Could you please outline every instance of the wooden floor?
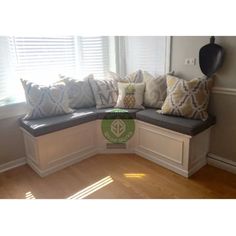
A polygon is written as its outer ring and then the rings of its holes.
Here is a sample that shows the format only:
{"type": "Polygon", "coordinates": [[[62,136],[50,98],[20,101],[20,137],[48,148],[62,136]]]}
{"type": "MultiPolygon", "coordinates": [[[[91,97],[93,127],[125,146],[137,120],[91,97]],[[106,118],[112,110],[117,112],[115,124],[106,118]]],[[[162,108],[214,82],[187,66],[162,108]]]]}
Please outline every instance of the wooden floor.
{"type": "Polygon", "coordinates": [[[224,171],[210,166],[206,166],[189,179],[183,177],[138,156],[133,154],[108,154],[106,155],[98,155],[66,168],[62,170],[43,178],[39,177],[29,166],[25,165],[0,174],[0,198],[21,199],[47,199],[51,198],[55,199],[81,199],[85,198],[104,199],[114,198],[118,199],[151,198],[155,199],[164,198],[236,198],[236,175],[224,171]]]}

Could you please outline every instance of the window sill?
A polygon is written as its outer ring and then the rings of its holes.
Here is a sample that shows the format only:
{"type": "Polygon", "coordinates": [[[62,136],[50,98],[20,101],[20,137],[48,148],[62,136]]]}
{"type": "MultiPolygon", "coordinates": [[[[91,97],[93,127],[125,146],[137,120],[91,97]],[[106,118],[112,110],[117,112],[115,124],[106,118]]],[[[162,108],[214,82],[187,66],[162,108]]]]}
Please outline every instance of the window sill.
{"type": "Polygon", "coordinates": [[[23,102],[19,103],[11,104],[0,107],[0,120],[3,119],[14,117],[21,116],[19,115],[24,115],[27,111],[26,102],[23,102]]]}

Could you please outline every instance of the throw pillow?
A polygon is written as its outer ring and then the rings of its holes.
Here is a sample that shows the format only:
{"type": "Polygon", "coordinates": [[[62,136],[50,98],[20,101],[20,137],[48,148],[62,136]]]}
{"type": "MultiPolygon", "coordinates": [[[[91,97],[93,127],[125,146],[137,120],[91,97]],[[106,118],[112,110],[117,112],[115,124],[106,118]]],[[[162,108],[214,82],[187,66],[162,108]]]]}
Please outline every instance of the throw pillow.
{"type": "Polygon", "coordinates": [[[89,83],[89,79],[93,79],[93,74],[89,75],[82,80],[78,80],[71,77],[68,77],[60,75],[58,76],[62,79],[60,81],[64,82],[67,86],[67,89],[70,107],[73,108],[77,109],[81,108],[92,107],[96,105],[91,87],[89,83]]]}
{"type": "Polygon", "coordinates": [[[114,107],[116,103],[118,94],[117,87],[117,82],[114,82],[116,81],[110,79],[102,80],[97,80],[89,78],[89,82],[91,86],[96,103],[96,108],[98,109],[103,108],[114,107]]]}
{"type": "Polygon", "coordinates": [[[155,77],[145,71],[143,71],[143,83],[144,81],[146,85],[144,95],[144,105],[147,107],[157,108],[161,108],[166,97],[167,90],[166,79],[166,75],[160,76],[155,77]]]}
{"type": "Polygon", "coordinates": [[[117,102],[116,107],[121,108],[129,108],[144,109],[143,105],[142,107],[143,101],[143,97],[145,86],[145,84],[143,83],[118,83],[118,92],[119,94],[117,102]]]}
{"type": "Polygon", "coordinates": [[[108,71],[108,78],[110,78],[117,82],[118,84],[118,82],[129,83],[142,83],[143,81],[143,77],[142,72],[143,71],[139,70],[135,72],[128,75],[127,75],[123,78],[118,74],[110,71],[109,73],[108,71]]]}
{"type": "Polygon", "coordinates": [[[32,119],[37,119],[47,117],[60,115],[67,114],[74,111],[69,107],[69,101],[66,89],[65,83],[57,83],[53,85],[46,86],[40,85],[21,79],[22,84],[25,92],[26,100],[28,108],[28,112],[24,118],[29,120],[32,119]]]}
{"type": "Polygon", "coordinates": [[[191,80],[187,80],[181,79],[177,77],[168,75],[167,78],[167,97],[162,107],[161,112],[162,114],[166,114],[186,117],[189,118],[205,120],[208,118],[208,108],[210,93],[211,88],[213,84],[213,80],[211,78],[207,79],[197,78],[191,80]]]}

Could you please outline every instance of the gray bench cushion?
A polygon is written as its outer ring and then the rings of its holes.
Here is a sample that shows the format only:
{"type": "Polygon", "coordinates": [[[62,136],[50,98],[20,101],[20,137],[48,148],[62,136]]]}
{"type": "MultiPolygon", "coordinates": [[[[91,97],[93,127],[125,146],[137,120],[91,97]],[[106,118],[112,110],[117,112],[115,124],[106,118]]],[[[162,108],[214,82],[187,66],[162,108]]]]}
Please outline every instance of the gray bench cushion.
{"type": "Polygon", "coordinates": [[[36,137],[42,135],[61,130],[67,128],[71,127],[91,121],[96,120],[97,118],[96,108],[86,108],[84,109],[80,109],[70,114],[42,119],[34,120],[27,120],[21,119],[19,124],[31,134],[36,137]]]}
{"type": "MultiPolygon", "coordinates": [[[[21,119],[20,122],[21,127],[25,129],[32,135],[36,137],[42,135],[57,131],[98,119],[105,119],[107,114],[113,114],[112,111],[115,108],[100,109],[92,108],[78,109],[74,113],[65,115],[59,116],[36,120],[27,120],[21,119]]],[[[206,129],[215,123],[215,118],[211,117],[206,121],[204,122],[200,120],[195,120],[178,117],[164,115],[156,113],[156,109],[146,109],[140,111],[136,109],[124,109],[128,112],[122,113],[120,117],[125,119],[130,117],[155,125],[172,130],[178,132],[192,136],[197,134],[206,129]],[[130,116],[122,116],[122,114],[128,114],[130,116]]]]}
{"type": "MultiPolygon", "coordinates": [[[[42,135],[61,130],[67,128],[71,127],[91,121],[98,119],[103,119],[107,117],[106,115],[109,114],[113,114],[112,111],[114,108],[101,109],[91,108],[84,108],[86,109],[81,109],[77,110],[73,113],[65,115],[52,117],[43,119],[33,120],[28,120],[20,119],[20,125],[25,129],[32,135],[36,137],[42,135]]],[[[136,112],[139,110],[135,109],[122,109],[126,111],[123,113],[118,113],[122,115],[119,117],[124,119],[127,117],[126,115],[128,112],[128,118],[135,118],[136,112]]]]}
{"type": "Polygon", "coordinates": [[[208,120],[205,121],[189,119],[180,117],[172,116],[165,115],[157,113],[156,109],[148,109],[141,111],[137,112],[136,117],[137,120],[139,120],[168,129],[181,133],[193,136],[197,134],[206,129],[212,125],[215,124],[215,118],[211,116],[209,116],[208,120]]]}

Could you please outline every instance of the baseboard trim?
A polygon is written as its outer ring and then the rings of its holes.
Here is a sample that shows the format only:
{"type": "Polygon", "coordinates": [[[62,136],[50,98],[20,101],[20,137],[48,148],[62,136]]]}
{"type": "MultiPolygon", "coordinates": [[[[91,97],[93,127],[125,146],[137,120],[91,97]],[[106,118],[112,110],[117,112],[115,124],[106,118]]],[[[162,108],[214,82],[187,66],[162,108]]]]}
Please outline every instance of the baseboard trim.
{"type": "Polygon", "coordinates": [[[97,150],[96,154],[113,154],[111,153],[116,154],[130,154],[135,153],[135,152],[134,148],[122,149],[111,149],[101,148],[97,148],[97,150]]]}
{"type": "Polygon", "coordinates": [[[188,177],[192,176],[194,174],[203,167],[207,164],[207,161],[205,156],[204,159],[203,159],[195,164],[194,165],[188,172],[188,177]]]}
{"type": "Polygon", "coordinates": [[[236,162],[229,160],[226,159],[217,155],[213,154],[214,153],[209,153],[207,158],[207,162],[208,164],[213,166],[230,172],[236,174],[236,162]]]}
{"type": "Polygon", "coordinates": [[[0,165],[0,173],[4,172],[11,169],[21,166],[25,164],[26,164],[26,159],[27,158],[23,157],[6,163],[0,165]]]}

